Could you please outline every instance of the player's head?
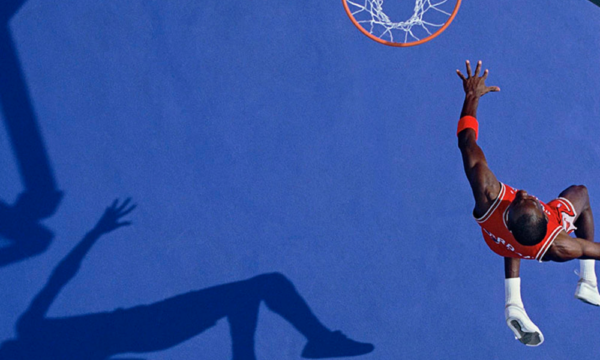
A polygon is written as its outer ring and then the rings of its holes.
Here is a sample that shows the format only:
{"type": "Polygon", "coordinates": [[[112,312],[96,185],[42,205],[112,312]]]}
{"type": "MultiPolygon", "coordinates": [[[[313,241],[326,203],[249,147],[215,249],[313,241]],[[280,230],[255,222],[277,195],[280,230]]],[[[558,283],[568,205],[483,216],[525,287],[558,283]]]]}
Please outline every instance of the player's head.
{"type": "Polygon", "coordinates": [[[507,226],[516,240],[521,244],[527,246],[532,246],[537,244],[543,240],[546,235],[548,219],[539,200],[535,197],[528,194],[523,190],[519,190],[516,194],[515,198],[508,207],[508,217],[507,226]]]}

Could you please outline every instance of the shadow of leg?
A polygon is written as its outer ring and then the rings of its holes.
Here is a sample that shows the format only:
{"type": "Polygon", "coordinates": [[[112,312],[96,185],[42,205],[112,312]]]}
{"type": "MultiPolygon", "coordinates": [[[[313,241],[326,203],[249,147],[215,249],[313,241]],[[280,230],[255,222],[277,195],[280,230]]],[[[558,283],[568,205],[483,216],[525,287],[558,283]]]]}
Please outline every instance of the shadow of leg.
{"type": "MultiPolygon", "coordinates": [[[[43,311],[32,309],[21,316],[17,324],[18,340],[4,342],[0,350],[0,357],[5,354],[22,354],[12,358],[41,359],[45,358],[62,359],[79,359],[100,360],[127,353],[143,353],[164,350],[185,342],[215,325],[219,319],[226,317],[230,325],[233,360],[255,360],[254,341],[260,302],[264,300],[268,307],[288,321],[308,338],[308,342],[302,354],[303,357],[316,358],[362,355],[373,350],[373,346],[348,339],[339,331],[331,332],[316,318],[290,281],[281,274],[272,273],[258,276],[247,280],[224,284],[175,296],[155,303],[107,312],[60,318],[42,318],[43,311]]],[[[43,294],[33,302],[42,304],[46,310],[51,300],[45,300],[43,294]]],[[[58,291],[44,288],[53,295],[58,291]]]]}
{"type": "Polygon", "coordinates": [[[260,299],[251,296],[241,299],[236,307],[233,308],[228,315],[228,319],[232,341],[232,351],[234,360],[256,360],[254,348],[254,340],[258,317],[260,299]]]}
{"type": "Polygon", "coordinates": [[[322,324],[312,312],[307,304],[297,291],[292,283],[283,275],[279,273],[271,273],[258,276],[248,281],[255,283],[261,298],[270,310],[278,314],[288,321],[309,340],[301,355],[306,358],[322,358],[363,355],[374,350],[374,346],[370,344],[357,342],[348,338],[339,331],[332,332],[322,324]]]}

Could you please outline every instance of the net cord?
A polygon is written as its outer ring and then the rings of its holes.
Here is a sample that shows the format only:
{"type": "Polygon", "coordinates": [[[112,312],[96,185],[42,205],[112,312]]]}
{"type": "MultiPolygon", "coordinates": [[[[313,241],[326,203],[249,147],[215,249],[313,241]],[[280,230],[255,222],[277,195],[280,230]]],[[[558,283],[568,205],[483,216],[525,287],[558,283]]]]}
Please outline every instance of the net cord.
{"type": "Polygon", "coordinates": [[[423,29],[431,36],[432,33],[429,27],[441,28],[445,23],[438,24],[424,20],[424,17],[428,11],[432,10],[450,17],[452,15],[446,11],[438,8],[449,0],[442,0],[434,3],[430,0],[416,0],[412,15],[409,19],[399,22],[393,22],[384,11],[383,6],[384,0],[366,0],[361,4],[354,1],[348,0],[348,4],[354,6],[358,10],[352,11],[352,16],[356,17],[365,12],[370,18],[363,20],[357,20],[358,23],[367,25],[365,28],[372,34],[382,39],[389,38],[390,41],[394,42],[394,31],[400,31],[404,32],[404,42],[409,42],[409,36],[411,40],[421,40],[413,33],[412,29],[417,26],[423,29]],[[380,27],[384,29],[377,34],[374,33],[380,27]]]}

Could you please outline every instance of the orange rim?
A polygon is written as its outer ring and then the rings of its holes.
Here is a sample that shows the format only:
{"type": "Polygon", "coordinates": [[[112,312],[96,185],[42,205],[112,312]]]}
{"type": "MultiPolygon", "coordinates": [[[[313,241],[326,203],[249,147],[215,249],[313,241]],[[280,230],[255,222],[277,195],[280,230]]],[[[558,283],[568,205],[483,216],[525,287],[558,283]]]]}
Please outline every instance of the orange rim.
{"type": "Polygon", "coordinates": [[[347,14],[354,25],[365,35],[371,39],[379,43],[390,46],[397,47],[407,47],[419,45],[429,41],[440,35],[451,23],[455,17],[458,11],[461,4],[461,0],[457,0],[456,4],[452,13],[449,18],[444,25],[435,32],[427,37],[417,41],[412,42],[402,43],[393,42],[381,39],[377,37],[369,32],[359,24],[352,14],[347,3],[347,0],[342,0],[344,8],[347,14]]]}

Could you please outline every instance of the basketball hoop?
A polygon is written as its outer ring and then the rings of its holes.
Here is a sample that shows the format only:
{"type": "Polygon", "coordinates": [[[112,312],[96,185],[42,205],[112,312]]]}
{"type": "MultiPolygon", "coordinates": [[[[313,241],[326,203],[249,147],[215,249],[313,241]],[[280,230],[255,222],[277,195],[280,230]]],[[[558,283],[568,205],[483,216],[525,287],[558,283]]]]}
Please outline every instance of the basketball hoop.
{"type": "MultiPolygon", "coordinates": [[[[440,35],[450,24],[456,15],[462,0],[416,0],[412,15],[406,21],[394,22],[384,11],[384,0],[342,0],[346,12],[355,26],[364,34],[373,40],[385,45],[399,47],[407,47],[422,44],[440,35]]],[[[387,0],[389,4],[393,0],[387,0]]]]}

